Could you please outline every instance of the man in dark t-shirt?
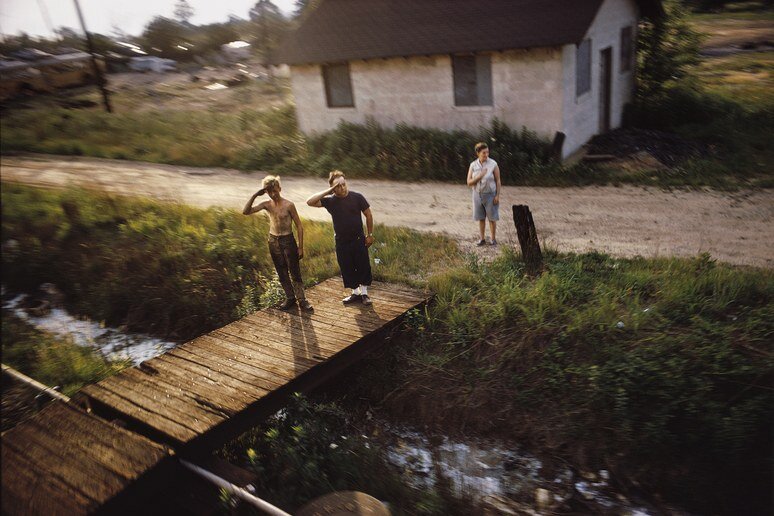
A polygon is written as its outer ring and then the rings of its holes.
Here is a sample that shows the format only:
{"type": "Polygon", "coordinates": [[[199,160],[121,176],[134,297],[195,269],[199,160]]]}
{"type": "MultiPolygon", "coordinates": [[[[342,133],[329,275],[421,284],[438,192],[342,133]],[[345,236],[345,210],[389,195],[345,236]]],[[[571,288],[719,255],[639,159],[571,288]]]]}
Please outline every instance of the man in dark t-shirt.
{"type": "Polygon", "coordinates": [[[343,173],[337,170],[329,174],[329,188],[313,195],[306,201],[309,206],[326,208],[332,217],[335,235],[336,253],[345,287],[352,289],[352,293],[343,300],[344,305],[359,302],[368,305],[372,304],[368,294],[368,288],[372,281],[370,262],[367,248],[373,244],[373,219],[369,204],[362,194],[349,190],[343,173]],[[362,215],[366,218],[367,235],[363,232],[362,215]]]}

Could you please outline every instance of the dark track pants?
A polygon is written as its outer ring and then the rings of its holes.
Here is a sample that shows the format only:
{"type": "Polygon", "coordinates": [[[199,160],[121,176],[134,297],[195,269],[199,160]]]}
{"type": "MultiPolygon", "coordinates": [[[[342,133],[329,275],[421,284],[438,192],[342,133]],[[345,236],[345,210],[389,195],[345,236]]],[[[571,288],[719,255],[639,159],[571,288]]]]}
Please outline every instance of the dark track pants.
{"type": "Polygon", "coordinates": [[[354,289],[361,285],[371,285],[372,280],[372,276],[368,250],[365,244],[365,239],[363,235],[356,239],[346,242],[336,242],[336,254],[345,287],[354,289]]]}

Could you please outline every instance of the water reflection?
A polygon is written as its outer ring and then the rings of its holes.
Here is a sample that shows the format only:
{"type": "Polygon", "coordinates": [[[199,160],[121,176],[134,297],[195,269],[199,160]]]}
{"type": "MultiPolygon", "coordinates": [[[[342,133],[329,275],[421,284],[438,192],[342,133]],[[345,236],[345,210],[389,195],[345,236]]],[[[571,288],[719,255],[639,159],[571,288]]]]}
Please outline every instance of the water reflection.
{"type": "Polygon", "coordinates": [[[23,303],[27,297],[23,294],[3,301],[3,308],[11,311],[16,316],[39,330],[47,332],[61,337],[71,338],[75,344],[86,347],[90,347],[98,351],[105,357],[112,360],[123,359],[129,359],[135,365],[164,353],[178,344],[146,335],[126,333],[115,328],[105,327],[94,321],[77,319],[61,308],[54,307],[41,313],[33,314],[22,308],[23,303]]]}

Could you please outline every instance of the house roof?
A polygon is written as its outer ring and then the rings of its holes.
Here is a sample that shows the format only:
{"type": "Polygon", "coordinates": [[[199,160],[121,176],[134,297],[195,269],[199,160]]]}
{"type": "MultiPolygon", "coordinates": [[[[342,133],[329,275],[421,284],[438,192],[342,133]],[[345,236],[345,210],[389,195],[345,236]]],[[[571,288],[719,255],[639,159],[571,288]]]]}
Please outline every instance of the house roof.
{"type": "MultiPolygon", "coordinates": [[[[564,45],[581,41],[604,0],[446,0],[320,0],[296,30],[288,35],[269,60],[273,64],[331,63],[359,59],[369,59],[402,56],[462,53],[564,45]]],[[[661,0],[636,0],[644,16],[658,17],[662,14],[661,0]]]]}

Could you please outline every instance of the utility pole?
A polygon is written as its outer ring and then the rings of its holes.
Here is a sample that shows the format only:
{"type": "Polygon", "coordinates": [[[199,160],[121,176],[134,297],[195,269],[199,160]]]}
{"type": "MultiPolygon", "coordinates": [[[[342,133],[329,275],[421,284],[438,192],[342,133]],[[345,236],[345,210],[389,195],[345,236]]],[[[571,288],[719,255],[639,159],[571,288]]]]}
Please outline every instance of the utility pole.
{"type": "Polygon", "coordinates": [[[73,0],[75,5],[80,22],[85,35],[88,49],[91,56],[91,62],[98,86],[100,88],[105,109],[108,113],[112,113],[108,92],[106,88],[106,81],[98,65],[95,54],[92,40],[90,34],[87,29],[78,0],[73,0]]]}

